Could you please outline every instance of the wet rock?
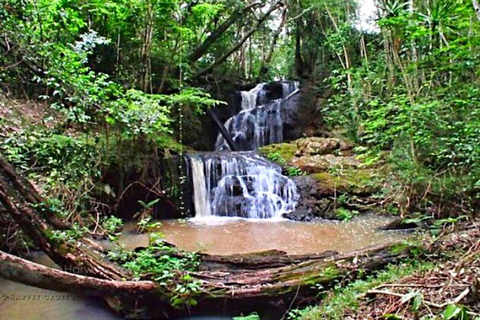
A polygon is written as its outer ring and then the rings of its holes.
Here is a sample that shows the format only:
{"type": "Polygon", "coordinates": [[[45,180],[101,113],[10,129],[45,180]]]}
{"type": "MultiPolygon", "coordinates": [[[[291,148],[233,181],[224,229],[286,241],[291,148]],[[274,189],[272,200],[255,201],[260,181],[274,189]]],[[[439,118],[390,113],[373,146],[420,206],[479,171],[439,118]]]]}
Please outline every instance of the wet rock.
{"type": "Polygon", "coordinates": [[[291,220],[298,221],[310,222],[311,221],[315,218],[314,217],[310,211],[305,209],[297,209],[292,212],[283,214],[283,217],[291,220]]]}
{"type": "Polygon", "coordinates": [[[381,162],[374,165],[366,165],[356,158],[353,149],[353,145],[347,141],[326,134],[322,137],[302,138],[292,142],[271,145],[260,148],[260,152],[269,158],[273,155],[280,156],[283,163],[276,161],[285,169],[291,166],[298,168],[307,174],[294,178],[300,198],[295,211],[285,215],[286,218],[302,221],[311,221],[315,219],[338,219],[337,210],[344,209],[362,213],[370,213],[379,211],[378,206],[379,199],[375,196],[385,185],[385,178],[389,171],[387,166],[381,162]]]}
{"type": "Polygon", "coordinates": [[[290,164],[301,169],[303,171],[309,173],[317,173],[321,172],[326,171],[333,167],[338,167],[343,169],[348,168],[357,168],[361,166],[361,162],[357,160],[354,156],[336,156],[332,154],[320,155],[316,155],[296,157],[291,159],[290,164]]]}
{"type": "Polygon", "coordinates": [[[400,218],[393,221],[387,225],[378,229],[383,230],[400,230],[415,229],[420,227],[420,225],[413,222],[405,222],[404,219],[402,219],[400,218]]]}

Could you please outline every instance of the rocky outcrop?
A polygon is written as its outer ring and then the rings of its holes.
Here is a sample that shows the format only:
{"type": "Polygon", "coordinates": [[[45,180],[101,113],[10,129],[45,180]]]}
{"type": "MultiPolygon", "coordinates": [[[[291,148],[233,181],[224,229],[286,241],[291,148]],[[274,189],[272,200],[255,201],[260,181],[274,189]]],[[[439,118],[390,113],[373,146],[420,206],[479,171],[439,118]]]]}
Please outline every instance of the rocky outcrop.
{"type": "Polygon", "coordinates": [[[304,174],[294,178],[300,195],[299,203],[296,210],[286,215],[289,219],[304,221],[310,221],[321,218],[334,219],[348,219],[358,214],[383,210],[378,204],[382,199],[379,193],[385,185],[385,178],[388,173],[388,168],[381,164],[373,165],[368,165],[360,160],[353,150],[353,145],[345,140],[336,138],[309,137],[311,138],[302,138],[292,142],[266,146],[261,148],[260,153],[283,166],[285,173],[294,172],[304,174]]]}

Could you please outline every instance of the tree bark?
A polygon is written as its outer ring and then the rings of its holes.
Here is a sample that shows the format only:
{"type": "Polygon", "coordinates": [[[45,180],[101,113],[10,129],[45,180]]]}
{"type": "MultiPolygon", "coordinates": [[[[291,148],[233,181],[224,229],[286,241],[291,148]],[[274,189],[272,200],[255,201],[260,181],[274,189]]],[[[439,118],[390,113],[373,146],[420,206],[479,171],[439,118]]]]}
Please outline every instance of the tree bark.
{"type": "Polygon", "coordinates": [[[480,21],[480,2],[479,4],[478,0],[472,0],[472,4],[473,6],[478,20],[480,21]]]}
{"type": "Polygon", "coordinates": [[[253,3],[240,10],[235,10],[225,22],[224,22],[205,39],[188,57],[191,64],[197,61],[205,54],[212,44],[217,40],[238,20],[247,12],[252,9],[263,4],[260,2],[253,2],[253,3]]]}
{"type": "Polygon", "coordinates": [[[278,1],[273,5],[269,9],[257,22],[254,27],[249,30],[244,36],[244,37],[237,42],[233,47],[214,62],[214,63],[200,71],[191,78],[195,79],[204,75],[212,70],[217,66],[221,64],[225,61],[236,51],[242,46],[244,42],[248,40],[259,28],[263,23],[271,14],[274,11],[284,4],[280,1],[278,1]]]}

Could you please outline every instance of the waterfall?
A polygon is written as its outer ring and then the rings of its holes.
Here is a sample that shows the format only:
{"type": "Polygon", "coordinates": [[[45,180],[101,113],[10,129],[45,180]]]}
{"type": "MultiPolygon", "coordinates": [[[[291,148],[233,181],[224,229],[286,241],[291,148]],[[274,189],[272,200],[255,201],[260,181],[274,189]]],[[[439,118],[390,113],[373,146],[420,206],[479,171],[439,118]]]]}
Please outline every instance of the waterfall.
{"type": "MultiPolygon", "coordinates": [[[[282,107],[284,99],[288,98],[292,93],[298,90],[299,83],[296,81],[283,81],[281,84],[281,95],[274,99],[269,99],[268,94],[272,94],[268,89],[267,84],[263,83],[259,84],[249,91],[241,91],[241,111],[227,120],[224,125],[231,135],[233,140],[239,149],[244,150],[254,150],[262,146],[275,143],[279,143],[283,141],[283,112],[282,107]]],[[[216,150],[230,150],[223,136],[219,133],[216,143],[216,150]]]]}
{"type": "Polygon", "coordinates": [[[205,167],[205,174],[194,174],[194,194],[196,217],[207,217],[205,207],[209,207],[209,215],[238,217],[262,219],[273,218],[280,218],[283,213],[292,211],[295,207],[298,196],[294,182],[286,177],[282,176],[280,167],[272,164],[254,152],[237,152],[233,153],[218,152],[214,153],[203,153],[191,158],[192,174],[196,171],[203,171],[203,163],[205,167]],[[200,186],[202,178],[207,180],[200,186]]]}
{"type": "Polygon", "coordinates": [[[261,83],[259,84],[249,91],[242,91],[240,92],[242,100],[241,101],[241,106],[242,110],[247,110],[255,108],[257,105],[257,99],[259,95],[263,95],[264,91],[265,83],[261,83]]]}
{"type": "Polygon", "coordinates": [[[196,156],[190,156],[191,166],[191,171],[193,188],[194,200],[195,211],[197,217],[206,217],[211,216],[211,212],[210,205],[208,198],[208,194],[206,186],[206,181],[204,171],[204,165],[202,159],[196,156]]]}
{"type": "MultiPolygon", "coordinates": [[[[216,143],[216,152],[200,153],[189,156],[191,164],[196,217],[225,216],[261,219],[280,218],[283,214],[294,210],[299,196],[294,182],[281,174],[281,168],[252,151],[231,152],[224,138],[219,133],[216,143]]],[[[251,90],[240,92],[241,99],[240,112],[227,120],[225,126],[239,150],[254,150],[262,146],[283,141],[284,102],[298,90],[299,82],[283,81],[275,84],[260,83],[251,90]]]]}

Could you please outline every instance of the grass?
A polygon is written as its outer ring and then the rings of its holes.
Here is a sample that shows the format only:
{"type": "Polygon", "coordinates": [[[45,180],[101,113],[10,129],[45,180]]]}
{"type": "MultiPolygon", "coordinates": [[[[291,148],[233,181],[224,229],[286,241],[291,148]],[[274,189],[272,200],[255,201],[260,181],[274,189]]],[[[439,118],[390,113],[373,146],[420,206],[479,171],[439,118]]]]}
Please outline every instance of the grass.
{"type": "Polygon", "coordinates": [[[378,272],[368,277],[364,280],[357,280],[345,286],[338,285],[325,297],[320,305],[315,307],[310,307],[300,310],[294,310],[290,311],[290,319],[314,320],[325,319],[342,319],[345,310],[349,309],[354,310],[358,307],[359,297],[366,292],[378,286],[383,283],[395,281],[415,273],[434,269],[436,265],[430,262],[412,260],[408,260],[400,264],[391,264],[384,270],[378,272]]]}

